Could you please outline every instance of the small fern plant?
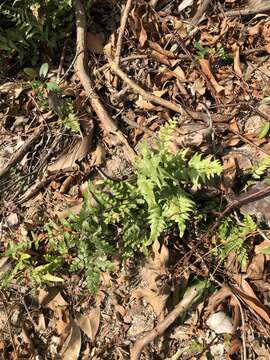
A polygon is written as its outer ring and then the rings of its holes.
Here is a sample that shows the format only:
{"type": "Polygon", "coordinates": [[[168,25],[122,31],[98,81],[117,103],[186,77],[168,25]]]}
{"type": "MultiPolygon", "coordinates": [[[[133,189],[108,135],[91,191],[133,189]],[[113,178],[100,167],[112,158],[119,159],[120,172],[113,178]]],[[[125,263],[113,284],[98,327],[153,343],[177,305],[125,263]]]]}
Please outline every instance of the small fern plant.
{"type": "MultiPolygon", "coordinates": [[[[153,147],[149,146],[146,142],[142,144],[141,151],[135,164],[136,180],[122,181],[100,180],[93,184],[89,182],[89,191],[96,202],[95,207],[90,200],[90,196],[86,196],[83,207],[79,215],[71,214],[67,219],[63,219],[58,222],[51,221],[44,227],[47,233],[46,250],[42,260],[42,268],[38,264],[38,260],[34,258],[28,258],[28,266],[32,265],[33,279],[42,279],[48,281],[55,281],[55,276],[61,276],[61,269],[65,268],[72,272],[84,272],[89,290],[94,294],[97,290],[99,285],[101,272],[114,269],[114,256],[118,256],[125,260],[136,252],[147,253],[147,247],[157,240],[164,231],[168,231],[171,227],[177,225],[180,237],[184,235],[187,223],[193,213],[195,216],[196,204],[192,198],[192,192],[209,181],[213,177],[220,174],[222,170],[220,163],[209,156],[203,158],[201,154],[189,154],[187,150],[180,150],[175,154],[170,151],[170,146],[175,123],[173,121],[162,129],[153,147]],[[38,270],[33,269],[33,264],[38,265],[38,270]]],[[[39,244],[36,235],[35,248],[44,249],[44,243],[39,244]]]]}
{"type": "Polygon", "coordinates": [[[181,150],[174,154],[170,151],[171,136],[176,123],[171,122],[161,130],[159,138],[156,142],[154,149],[150,149],[146,142],[141,149],[141,157],[136,161],[137,179],[137,186],[140,193],[147,204],[148,210],[148,220],[150,227],[150,235],[145,245],[149,245],[154,242],[165,229],[174,224],[178,225],[180,237],[183,236],[187,222],[196,209],[196,205],[191,196],[190,188],[198,188],[216,175],[219,175],[222,171],[222,167],[218,160],[213,160],[211,156],[203,158],[201,154],[196,153],[190,157],[187,150],[181,150]]]}
{"type": "Polygon", "coordinates": [[[219,228],[217,235],[218,240],[221,244],[215,250],[216,255],[218,255],[221,259],[225,259],[228,255],[232,253],[235,255],[236,259],[239,264],[242,271],[246,270],[248,263],[248,259],[247,240],[250,235],[256,231],[257,226],[253,220],[250,215],[245,215],[241,224],[235,225],[235,221],[232,216],[226,218],[219,228]]]}

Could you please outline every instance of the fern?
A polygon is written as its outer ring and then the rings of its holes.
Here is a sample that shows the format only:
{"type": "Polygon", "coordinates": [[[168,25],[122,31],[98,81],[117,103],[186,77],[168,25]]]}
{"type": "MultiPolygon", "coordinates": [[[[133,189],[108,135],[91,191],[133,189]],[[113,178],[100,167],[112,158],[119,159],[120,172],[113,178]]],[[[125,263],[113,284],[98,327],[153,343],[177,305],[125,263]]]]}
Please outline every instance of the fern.
{"type": "Polygon", "coordinates": [[[224,244],[220,246],[217,252],[221,259],[226,258],[230,253],[234,253],[242,271],[246,269],[248,261],[248,252],[246,246],[246,241],[248,236],[256,230],[256,225],[250,216],[246,214],[241,225],[236,225],[231,217],[225,220],[219,228],[218,233],[218,237],[224,244]]]}
{"type": "Polygon", "coordinates": [[[258,164],[251,169],[250,174],[251,174],[252,178],[257,180],[261,178],[270,167],[270,156],[269,156],[262,158],[258,163],[258,164]]]}
{"type": "MultiPolygon", "coordinates": [[[[146,143],[142,144],[141,151],[135,165],[137,176],[136,181],[127,181],[115,182],[108,180],[97,181],[95,186],[89,182],[89,189],[96,201],[96,207],[91,204],[89,197],[85,198],[83,207],[79,215],[70,214],[69,218],[62,220],[58,223],[51,221],[44,227],[47,233],[47,253],[43,258],[43,267],[35,270],[35,257],[28,260],[34,281],[39,275],[45,282],[56,278],[52,274],[59,272],[59,267],[65,265],[69,272],[84,271],[87,286],[91,292],[97,292],[101,272],[113,269],[113,259],[116,254],[121,255],[124,260],[131,256],[137,251],[147,254],[147,247],[160,237],[164,231],[176,226],[179,230],[179,236],[183,237],[187,223],[191,216],[196,214],[196,205],[192,198],[190,190],[194,185],[201,186],[214,176],[220,174],[222,169],[220,163],[210,157],[202,158],[200,154],[189,155],[187,150],[182,150],[173,155],[168,149],[175,121],[162,128],[160,135],[152,149],[146,143]]],[[[36,248],[42,245],[35,241],[36,248]]]]}

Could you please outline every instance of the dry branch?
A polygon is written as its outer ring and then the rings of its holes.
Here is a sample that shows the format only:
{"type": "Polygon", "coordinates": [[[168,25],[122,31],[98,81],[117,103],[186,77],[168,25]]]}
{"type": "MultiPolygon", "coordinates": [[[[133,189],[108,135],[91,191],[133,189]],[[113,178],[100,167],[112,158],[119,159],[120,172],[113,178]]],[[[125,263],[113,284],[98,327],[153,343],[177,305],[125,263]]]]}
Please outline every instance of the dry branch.
{"type": "Polygon", "coordinates": [[[243,9],[227,11],[225,14],[225,15],[230,17],[237,16],[244,16],[253,15],[258,13],[262,13],[270,11],[270,3],[266,4],[268,5],[259,6],[251,8],[248,7],[243,9]]]}
{"type": "Polygon", "coordinates": [[[77,53],[78,55],[75,64],[75,71],[83,86],[89,98],[90,103],[93,109],[96,113],[101,123],[104,132],[108,134],[112,134],[117,137],[120,142],[122,143],[126,150],[128,158],[133,163],[136,153],[128,143],[127,139],[124,136],[114,123],[102,104],[98,96],[95,91],[88,73],[85,69],[86,59],[86,20],[84,8],[80,0],[74,0],[73,4],[75,9],[76,18],[77,38],[77,53]]]}
{"type": "Polygon", "coordinates": [[[154,95],[149,92],[148,92],[141,87],[132,80],[116,65],[113,61],[109,60],[109,63],[111,68],[116,75],[117,75],[138,94],[142,96],[143,99],[154,104],[158,105],[180,114],[183,115],[185,114],[190,116],[195,119],[206,120],[207,117],[206,114],[199,112],[187,110],[183,108],[180,104],[176,104],[164,99],[154,95]]]}
{"type": "Polygon", "coordinates": [[[44,125],[42,125],[35,129],[35,130],[31,136],[29,138],[22,146],[11,158],[8,162],[6,166],[6,167],[1,170],[0,171],[0,179],[6,175],[11,169],[14,166],[25,156],[28,151],[37,140],[40,136],[44,130],[44,125]]]}
{"type": "Polygon", "coordinates": [[[206,11],[209,5],[211,4],[212,0],[204,0],[198,8],[196,13],[192,19],[192,24],[194,24],[196,25],[199,21],[206,11]]]}
{"type": "Polygon", "coordinates": [[[151,342],[157,337],[163,334],[170,325],[184,312],[191,306],[194,300],[198,294],[198,290],[196,288],[192,288],[190,291],[176,307],[168,314],[166,318],[157,325],[154,329],[147,333],[142,337],[137,340],[131,350],[131,355],[130,360],[139,360],[142,352],[143,348],[151,342]]]}
{"type": "Polygon", "coordinates": [[[128,15],[130,11],[132,3],[133,0],[127,0],[127,1],[121,20],[118,37],[117,42],[117,44],[115,56],[115,62],[119,67],[120,61],[121,52],[122,48],[123,38],[126,26],[128,15]]]}

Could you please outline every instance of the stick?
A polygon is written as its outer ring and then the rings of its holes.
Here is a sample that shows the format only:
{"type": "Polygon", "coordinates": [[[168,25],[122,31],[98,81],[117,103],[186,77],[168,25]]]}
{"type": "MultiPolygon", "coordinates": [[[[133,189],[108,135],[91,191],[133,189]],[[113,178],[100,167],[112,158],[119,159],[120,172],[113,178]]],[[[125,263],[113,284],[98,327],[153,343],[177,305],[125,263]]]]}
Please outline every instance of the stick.
{"type": "Polygon", "coordinates": [[[121,52],[122,48],[123,38],[126,26],[128,15],[130,11],[132,3],[132,0],[127,0],[127,1],[121,20],[117,42],[115,57],[115,62],[118,67],[120,63],[120,61],[121,52]]]}
{"type": "Polygon", "coordinates": [[[266,5],[252,8],[246,8],[237,10],[233,10],[225,12],[225,15],[229,17],[238,16],[243,16],[252,15],[265,12],[270,11],[270,4],[266,5]]]}
{"type": "Polygon", "coordinates": [[[44,130],[44,126],[42,125],[40,126],[39,126],[22,146],[11,158],[8,162],[6,166],[6,167],[1,170],[0,171],[0,179],[6,175],[11,169],[14,166],[23,158],[36,140],[37,140],[44,130]]]}
{"type": "Polygon", "coordinates": [[[213,0],[204,0],[198,8],[196,13],[192,19],[191,23],[196,25],[199,21],[206,11],[208,7],[212,1],[213,0]]]}
{"type": "Polygon", "coordinates": [[[195,119],[201,119],[199,120],[206,119],[207,121],[207,115],[203,113],[184,109],[180,104],[176,104],[164,99],[154,95],[149,92],[146,91],[127,76],[114,62],[109,59],[109,64],[112,70],[127,84],[137,93],[143,97],[143,99],[147,101],[163,107],[175,112],[179,113],[182,115],[186,114],[190,116],[195,119]]]}
{"type": "Polygon", "coordinates": [[[86,20],[84,8],[80,0],[75,0],[73,1],[76,17],[77,39],[77,58],[74,65],[75,71],[83,86],[89,98],[90,103],[92,107],[96,113],[100,121],[102,126],[105,133],[115,135],[118,139],[124,146],[127,152],[127,156],[130,161],[133,162],[136,156],[135,152],[129,144],[127,140],[114,123],[102,104],[93,88],[92,83],[87,71],[85,70],[86,58],[86,51],[85,53],[86,45],[86,20]]]}
{"type": "Polygon", "coordinates": [[[256,191],[252,193],[245,195],[238,199],[236,199],[230,202],[223,212],[221,213],[220,214],[208,233],[211,232],[217,228],[223,218],[229,214],[233,211],[245,204],[258,200],[270,194],[270,185],[269,185],[264,188],[256,191]]]}
{"type": "Polygon", "coordinates": [[[131,353],[130,360],[139,360],[142,352],[143,348],[151,342],[157,337],[163,334],[170,325],[184,312],[191,306],[194,300],[198,294],[198,290],[196,288],[192,288],[190,291],[174,309],[167,315],[165,319],[158,324],[154,329],[144,335],[136,341],[132,349],[131,348],[131,353]]]}

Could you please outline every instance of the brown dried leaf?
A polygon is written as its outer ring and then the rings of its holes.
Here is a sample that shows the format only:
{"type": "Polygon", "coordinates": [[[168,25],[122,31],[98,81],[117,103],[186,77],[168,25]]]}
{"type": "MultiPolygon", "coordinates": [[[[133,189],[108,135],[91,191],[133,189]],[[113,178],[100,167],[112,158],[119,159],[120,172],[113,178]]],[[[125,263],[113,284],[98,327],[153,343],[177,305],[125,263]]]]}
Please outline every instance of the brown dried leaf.
{"type": "Polygon", "coordinates": [[[76,166],[76,161],[81,161],[86,155],[90,153],[92,144],[92,133],[89,135],[85,136],[77,141],[75,143],[67,152],[63,154],[52,164],[47,167],[48,172],[51,173],[57,172],[61,170],[64,171],[70,169],[71,169],[76,166]]]}
{"type": "Polygon", "coordinates": [[[264,270],[265,262],[265,257],[263,254],[259,253],[254,256],[253,256],[252,260],[247,269],[247,277],[250,279],[262,279],[264,270]]]}
{"type": "Polygon", "coordinates": [[[203,72],[209,80],[217,93],[219,93],[223,91],[224,89],[224,87],[220,86],[216,80],[213,74],[212,73],[209,60],[207,59],[199,59],[199,63],[203,72]]]}
{"type": "Polygon", "coordinates": [[[64,360],[74,360],[78,359],[80,353],[81,345],[81,332],[79,327],[72,318],[70,322],[71,328],[71,329],[70,333],[65,342],[63,345],[61,353],[61,359],[64,360]]]}
{"type": "Polygon", "coordinates": [[[52,287],[47,290],[41,289],[43,288],[39,289],[38,299],[38,302],[41,306],[51,308],[49,309],[54,310],[59,306],[67,306],[68,304],[64,299],[58,289],[54,287],[52,287]]]}
{"type": "Polygon", "coordinates": [[[91,157],[91,161],[90,166],[98,166],[102,165],[105,159],[106,151],[103,145],[100,144],[102,143],[98,143],[95,150],[92,153],[91,157]]]}
{"type": "Polygon", "coordinates": [[[255,311],[262,318],[269,324],[270,324],[270,320],[269,311],[260,301],[255,294],[253,290],[247,281],[240,275],[235,275],[234,278],[242,290],[238,292],[243,301],[255,311]]]}
{"type": "Polygon", "coordinates": [[[135,290],[134,290],[132,295],[133,299],[134,297],[139,299],[144,298],[152,307],[157,316],[159,316],[162,312],[165,306],[167,298],[168,298],[168,294],[160,295],[153,291],[149,289],[143,288],[139,288],[135,290]]]}
{"type": "Polygon", "coordinates": [[[95,340],[96,335],[99,328],[100,320],[100,310],[99,308],[95,308],[90,311],[88,315],[80,315],[76,318],[76,322],[79,327],[84,331],[86,335],[90,338],[92,342],[95,340]]]}

